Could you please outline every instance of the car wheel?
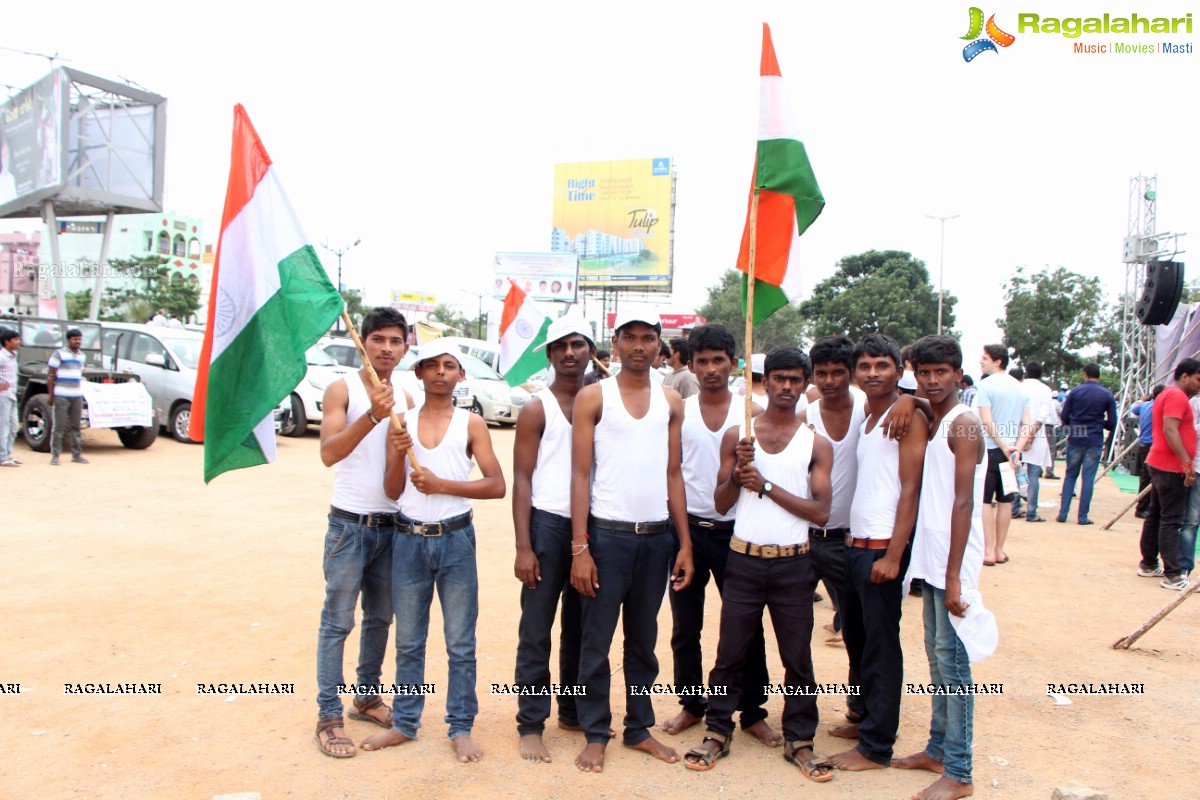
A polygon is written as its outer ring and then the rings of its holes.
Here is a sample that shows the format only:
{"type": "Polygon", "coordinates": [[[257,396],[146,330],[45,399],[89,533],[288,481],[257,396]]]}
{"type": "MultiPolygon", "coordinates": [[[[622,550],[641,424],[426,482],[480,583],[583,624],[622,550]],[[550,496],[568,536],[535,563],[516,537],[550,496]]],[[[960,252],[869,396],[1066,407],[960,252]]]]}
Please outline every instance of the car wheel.
{"type": "Polygon", "coordinates": [[[307,419],[302,401],[297,394],[291,394],[291,412],[280,431],[281,435],[298,438],[305,436],[307,431],[307,419]]]}
{"type": "Polygon", "coordinates": [[[150,447],[158,437],[158,429],[157,425],[143,427],[137,426],[118,428],[117,433],[122,444],[125,448],[138,450],[150,447]]]}
{"type": "Polygon", "coordinates": [[[470,412],[477,415],[481,417],[483,416],[483,408],[478,399],[475,399],[470,409],[470,412]]]}
{"type": "Polygon", "coordinates": [[[195,443],[189,436],[191,403],[187,402],[182,402],[175,408],[170,417],[169,424],[169,429],[174,439],[179,442],[184,443],[195,443]]]}
{"type": "Polygon", "coordinates": [[[22,429],[24,438],[29,447],[35,452],[44,453],[49,452],[51,448],[52,411],[47,394],[39,394],[29,398],[26,404],[22,429]]]}

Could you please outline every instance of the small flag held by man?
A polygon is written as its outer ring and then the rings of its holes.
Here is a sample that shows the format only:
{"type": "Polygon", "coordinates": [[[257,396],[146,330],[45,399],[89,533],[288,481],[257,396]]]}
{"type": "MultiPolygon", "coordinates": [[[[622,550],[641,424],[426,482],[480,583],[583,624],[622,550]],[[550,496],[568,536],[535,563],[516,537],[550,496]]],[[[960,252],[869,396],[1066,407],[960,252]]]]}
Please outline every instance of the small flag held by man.
{"type": "Polygon", "coordinates": [[[525,382],[534,374],[548,365],[545,353],[535,349],[545,341],[551,320],[510,278],[510,289],[505,297],[500,326],[500,338],[499,371],[511,387],[525,382]]]}
{"type": "Polygon", "coordinates": [[[231,165],[216,259],[213,269],[207,319],[190,419],[189,436],[204,445],[206,483],[225,471],[259,465],[275,460],[274,408],[301,382],[307,370],[305,351],[327,332],[342,311],[344,302],[330,281],[280,185],[277,173],[243,106],[235,105],[231,165]]]}

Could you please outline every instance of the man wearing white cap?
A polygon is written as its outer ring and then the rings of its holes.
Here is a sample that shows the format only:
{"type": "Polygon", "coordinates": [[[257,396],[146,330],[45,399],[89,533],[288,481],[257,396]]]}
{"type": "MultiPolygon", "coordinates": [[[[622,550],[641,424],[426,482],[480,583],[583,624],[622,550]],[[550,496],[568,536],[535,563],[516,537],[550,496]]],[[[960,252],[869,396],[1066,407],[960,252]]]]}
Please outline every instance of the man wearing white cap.
{"type": "MultiPolygon", "coordinates": [[[[583,385],[585,370],[596,351],[589,324],[579,317],[565,316],[551,322],[543,348],[553,371],[553,382],[526,402],[518,416],[513,456],[513,516],[516,541],[515,575],[522,585],[519,636],[516,657],[515,684],[537,690],[534,694],[519,694],[517,718],[521,757],[533,762],[548,762],[552,759],[541,737],[550,711],[550,661],[552,630],[560,596],[563,600],[560,626],[558,683],[562,686],[577,684],[580,640],[580,597],[570,585],[571,553],[571,420],[576,397],[583,385]]],[[[557,694],[559,727],[579,730],[574,695],[557,694]]]]}
{"type": "Polygon", "coordinates": [[[573,413],[571,502],[572,522],[572,584],[583,596],[579,682],[587,692],[576,701],[587,744],[574,763],[581,771],[602,772],[611,720],[609,652],[619,619],[624,619],[624,673],[627,690],[623,743],[672,764],[679,760],[675,751],[654,739],[649,732],[655,722],[650,693],[659,671],[656,655],[657,619],[669,572],[676,591],[685,588],[692,580],[692,553],[681,464],[682,401],[676,391],[652,382],[648,371],[660,348],[661,324],[657,315],[635,310],[620,313],[616,319],[613,342],[623,367],[615,378],[580,390],[573,413]],[[675,547],[672,522],[679,542],[678,556],[670,563],[675,547]]]}
{"type": "Polygon", "coordinates": [[[463,375],[459,348],[438,338],[420,349],[415,371],[425,390],[424,405],[406,416],[404,431],[390,427],[384,489],[388,496],[399,501],[400,519],[396,521],[392,568],[393,603],[395,611],[396,686],[391,730],[364,740],[363,750],[377,750],[415,739],[424,703],[425,652],[431,603],[436,588],[442,611],[448,663],[446,720],[456,757],[462,762],[477,762],[484,753],[470,738],[478,706],[476,691],[476,625],[479,607],[475,536],[470,499],[497,499],[505,496],[504,478],[483,419],[455,406],[453,392],[463,375]],[[405,450],[410,447],[421,469],[413,469],[407,461],[405,450]],[[471,470],[476,464],[484,477],[471,480],[471,470]]]}

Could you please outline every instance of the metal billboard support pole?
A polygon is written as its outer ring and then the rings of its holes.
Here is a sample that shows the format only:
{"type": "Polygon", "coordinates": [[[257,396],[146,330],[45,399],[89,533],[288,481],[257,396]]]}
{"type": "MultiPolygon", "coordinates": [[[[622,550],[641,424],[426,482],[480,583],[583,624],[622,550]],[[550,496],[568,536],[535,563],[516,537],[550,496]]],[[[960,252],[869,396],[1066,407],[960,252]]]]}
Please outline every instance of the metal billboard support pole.
{"type": "Polygon", "coordinates": [[[110,208],[107,213],[102,234],[102,242],[97,273],[91,299],[89,319],[94,320],[99,319],[101,296],[103,289],[104,277],[107,266],[114,215],[114,211],[110,208]]]}
{"type": "Polygon", "coordinates": [[[58,223],[52,199],[45,199],[42,205],[43,219],[48,228],[51,250],[52,269],[55,277],[55,288],[57,303],[57,316],[62,319],[67,319],[67,309],[63,278],[63,271],[60,259],[59,236],[58,223]]]}

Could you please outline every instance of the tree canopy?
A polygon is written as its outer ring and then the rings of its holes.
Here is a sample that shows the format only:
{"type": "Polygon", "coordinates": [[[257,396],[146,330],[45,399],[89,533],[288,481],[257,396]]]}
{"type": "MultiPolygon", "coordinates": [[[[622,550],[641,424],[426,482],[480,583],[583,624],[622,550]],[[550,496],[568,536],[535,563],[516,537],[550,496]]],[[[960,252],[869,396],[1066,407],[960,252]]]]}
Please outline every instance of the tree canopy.
{"type": "MultiPolygon", "coordinates": [[[[719,284],[708,288],[708,301],[698,309],[697,313],[706,318],[708,322],[721,324],[732,333],[737,344],[737,352],[744,353],[745,319],[741,306],[741,293],[742,273],[732,269],[724,273],[719,284]]],[[[801,345],[802,327],[799,310],[792,304],[781,309],[754,328],[753,350],[764,354],[772,347],[779,345],[801,345]]]]}
{"type": "MultiPolygon", "coordinates": [[[[843,334],[855,340],[867,333],[884,333],[903,345],[911,343],[922,336],[937,332],[937,293],[925,264],[906,251],[871,251],[842,258],[835,274],[817,284],[810,297],[799,305],[804,334],[811,340],[827,335],[843,334]]],[[[957,298],[946,292],[943,297],[943,333],[956,336],[954,308],[957,298]]]]}
{"type": "Polygon", "coordinates": [[[1046,375],[1063,375],[1080,369],[1083,363],[1078,351],[1099,342],[1102,307],[1102,292],[1099,278],[1083,276],[1060,266],[1052,271],[1047,266],[1032,274],[1022,265],[1010,280],[1005,293],[1005,316],[996,322],[1004,333],[1005,342],[1020,360],[1042,362],[1046,375]]]}

